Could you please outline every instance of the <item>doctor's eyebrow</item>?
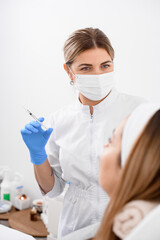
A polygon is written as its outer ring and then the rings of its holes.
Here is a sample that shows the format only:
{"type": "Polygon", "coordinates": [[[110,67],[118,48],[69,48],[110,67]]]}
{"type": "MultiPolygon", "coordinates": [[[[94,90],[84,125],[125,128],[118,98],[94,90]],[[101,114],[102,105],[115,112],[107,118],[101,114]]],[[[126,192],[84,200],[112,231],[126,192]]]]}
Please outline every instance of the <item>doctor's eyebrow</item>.
{"type": "Polygon", "coordinates": [[[110,60],[106,61],[100,64],[102,65],[108,63],[114,63],[110,60]]]}
{"type": "Polygon", "coordinates": [[[82,63],[84,64],[81,64],[77,67],[86,66],[92,66],[92,64],[82,63]]]}
{"type": "MultiPolygon", "coordinates": [[[[79,65],[78,66],[78,67],[87,66],[94,66],[91,64],[84,63],[79,65]]],[[[108,63],[114,63],[110,60],[108,60],[106,61],[101,63],[100,65],[102,65],[108,63]]]]}

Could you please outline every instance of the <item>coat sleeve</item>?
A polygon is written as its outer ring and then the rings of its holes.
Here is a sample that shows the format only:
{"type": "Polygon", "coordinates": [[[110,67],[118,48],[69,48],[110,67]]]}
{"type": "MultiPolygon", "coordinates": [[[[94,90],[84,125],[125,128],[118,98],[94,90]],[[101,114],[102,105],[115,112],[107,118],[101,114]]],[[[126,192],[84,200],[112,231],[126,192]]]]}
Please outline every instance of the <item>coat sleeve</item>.
{"type": "Polygon", "coordinates": [[[55,180],[54,186],[51,191],[50,191],[46,194],[40,189],[43,195],[53,198],[54,197],[56,197],[62,193],[64,189],[66,183],[64,179],[62,177],[62,171],[59,160],[59,147],[56,143],[56,126],[53,115],[51,115],[49,122],[49,127],[53,127],[53,131],[46,146],[46,149],[48,160],[50,164],[51,165],[55,180]]]}

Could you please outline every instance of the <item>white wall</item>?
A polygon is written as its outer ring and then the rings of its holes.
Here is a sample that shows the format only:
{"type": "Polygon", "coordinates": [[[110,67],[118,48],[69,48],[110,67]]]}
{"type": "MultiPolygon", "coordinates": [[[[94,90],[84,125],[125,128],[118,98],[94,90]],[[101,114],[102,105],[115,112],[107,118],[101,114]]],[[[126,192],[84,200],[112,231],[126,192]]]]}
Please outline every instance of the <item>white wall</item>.
{"type": "Polygon", "coordinates": [[[33,174],[32,164],[30,163],[28,151],[21,138],[20,130],[27,122],[31,120],[23,110],[21,105],[26,105],[38,116],[48,117],[49,114],[72,101],[74,97],[68,78],[63,69],[63,44],[67,37],[76,29],[87,27],[97,27],[104,31],[109,37],[116,52],[115,63],[116,74],[118,81],[117,86],[119,90],[132,94],[141,96],[158,103],[160,99],[159,89],[160,91],[160,63],[159,59],[160,53],[160,0],[83,0],[78,1],[74,0],[0,0],[0,106],[1,115],[0,134],[0,165],[9,165],[13,171],[19,171],[25,176],[25,191],[33,198],[37,198],[41,196],[33,174]]]}

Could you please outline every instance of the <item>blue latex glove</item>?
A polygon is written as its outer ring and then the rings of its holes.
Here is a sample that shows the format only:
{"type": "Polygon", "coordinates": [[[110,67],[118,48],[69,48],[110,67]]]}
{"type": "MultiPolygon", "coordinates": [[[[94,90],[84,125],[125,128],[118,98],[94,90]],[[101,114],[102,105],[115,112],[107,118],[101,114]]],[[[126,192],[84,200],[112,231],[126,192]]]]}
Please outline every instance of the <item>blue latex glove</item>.
{"type": "MultiPolygon", "coordinates": [[[[43,130],[40,123],[36,121],[33,121],[31,122],[25,126],[25,128],[21,130],[21,134],[23,139],[29,150],[31,159],[31,162],[36,165],[39,165],[46,161],[47,157],[46,151],[45,150],[45,146],[53,130],[54,129],[50,128],[47,131],[43,130]]],[[[39,121],[42,122],[44,121],[44,118],[39,118],[39,121]]]]}

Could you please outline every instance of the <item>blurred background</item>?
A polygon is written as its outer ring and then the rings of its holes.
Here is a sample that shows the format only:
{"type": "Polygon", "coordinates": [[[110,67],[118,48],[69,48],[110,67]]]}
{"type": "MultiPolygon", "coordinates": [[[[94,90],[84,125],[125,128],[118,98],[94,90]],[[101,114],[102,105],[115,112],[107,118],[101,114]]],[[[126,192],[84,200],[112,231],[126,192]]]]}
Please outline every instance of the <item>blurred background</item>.
{"type": "Polygon", "coordinates": [[[118,90],[126,93],[143,97],[153,102],[160,102],[160,63],[159,59],[160,53],[160,1],[158,0],[92,0],[82,0],[80,1],[72,0],[0,0],[0,115],[0,166],[9,166],[13,172],[18,171],[24,176],[24,182],[25,192],[33,199],[42,197],[34,177],[33,168],[29,158],[29,153],[21,138],[20,131],[28,121],[33,120],[27,115],[22,106],[26,106],[39,117],[43,116],[47,119],[51,113],[68,104],[74,101],[75,95],[68,77],[63,68],[64,61],[63,54],[63,46],[64,42],[73,31],[81,28],[92,27],[100,28],[109,38],[115,50],[115,70],[118,90]]]}

